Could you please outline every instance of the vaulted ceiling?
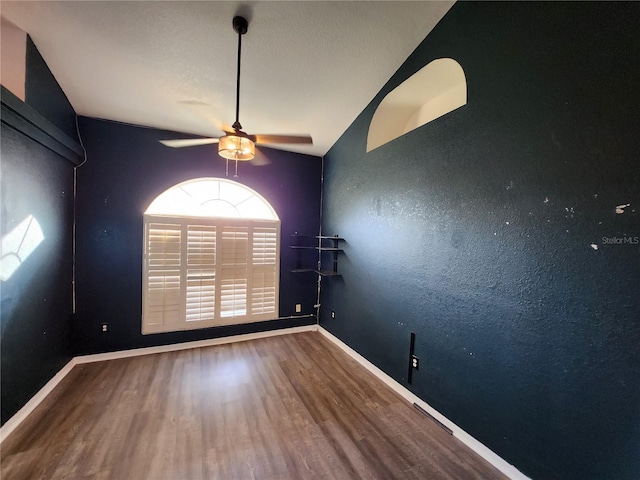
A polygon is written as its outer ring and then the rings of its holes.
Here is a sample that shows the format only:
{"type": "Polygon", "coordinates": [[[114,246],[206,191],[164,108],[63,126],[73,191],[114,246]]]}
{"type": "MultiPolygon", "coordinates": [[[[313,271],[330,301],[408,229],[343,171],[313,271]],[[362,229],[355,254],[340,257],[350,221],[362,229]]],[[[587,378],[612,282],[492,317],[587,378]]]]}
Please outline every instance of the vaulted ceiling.
{"type": "Polygon", "coordinates": [[[157,1],[1,1],[0,10],[2,16],[29,34],[78,114],[194,134],[216,136],[221,134],[220,126],[234,123],[237,37],[232,27],[232,18],[239,13],[249,19],[249,30],[242,40],[242,70],[240,119],[245,130],[252,133],[312,134],[314,146],[281,146],[287,150],[322,155],[327,151],[449,9],[454,2],[409,1],[284,1],[231,2],[157,1]]]}

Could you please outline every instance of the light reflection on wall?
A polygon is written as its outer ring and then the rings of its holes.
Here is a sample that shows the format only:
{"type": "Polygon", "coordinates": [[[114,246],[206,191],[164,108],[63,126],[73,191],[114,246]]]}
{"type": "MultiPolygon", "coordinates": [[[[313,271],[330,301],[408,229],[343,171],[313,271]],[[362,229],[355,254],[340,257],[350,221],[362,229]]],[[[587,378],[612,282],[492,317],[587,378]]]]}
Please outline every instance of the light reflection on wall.
{"type": "Polygon", "coordinates": [[[12,230],[2,237],[0,255],[0,280],[7,281],[44,239],[42,230],[37,220],[31,214],[12,230]]]}

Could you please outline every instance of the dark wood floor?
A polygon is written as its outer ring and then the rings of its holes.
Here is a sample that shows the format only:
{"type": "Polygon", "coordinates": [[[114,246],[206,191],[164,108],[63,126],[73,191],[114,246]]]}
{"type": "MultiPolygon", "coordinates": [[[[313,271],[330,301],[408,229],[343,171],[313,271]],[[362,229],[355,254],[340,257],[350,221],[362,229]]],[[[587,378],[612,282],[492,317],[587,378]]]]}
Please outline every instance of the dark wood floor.
{"type": "Polygon", "coordinates": [[[395,393],[319,334],[310,332],[236,343],[76,366],[34,413],[3,442],[1,454],[2,479],[312,479],[396,478],[401,479],[488,479],[505,477],[395,393]]]}

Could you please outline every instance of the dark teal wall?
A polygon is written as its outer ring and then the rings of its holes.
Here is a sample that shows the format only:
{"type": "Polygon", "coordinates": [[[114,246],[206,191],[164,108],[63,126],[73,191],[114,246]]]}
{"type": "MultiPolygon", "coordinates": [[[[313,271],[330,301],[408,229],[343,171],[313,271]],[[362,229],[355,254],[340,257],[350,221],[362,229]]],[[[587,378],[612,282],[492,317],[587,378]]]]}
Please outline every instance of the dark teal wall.
{"type": "Polygon", "coordinates": [[[31,214],[41,227],[44,239],[8,280],[1,282],[0,340],[1,364],[1,419],[2,425],[10,418],[70,360],[72,349],[70,341],[72,293],[73,163],[57,154],[29,136],[22,128],[27,123],[29,133],[38,132],[37,138],[47,137],[46,145],[56,144],[61,137],[58,129],[68,133],[63,150],[73,143],[75,127],[75,113],[29,38],[27,48],[26,105],[5,89],[2,93],[2,122],[0,155],[1,181],[1,234],[3,238],[31,214]],[[46,98],[46,104],[57,106],[52,111],[42,107],[38,101],[30,102],[34,98],[46,98]],[[28,116],[29,121],[24,120],[23,114],[28,116]]]}
{"type": "Polygon", "coordinates": [[[289,273],[295,265],[294,252],[287,247],[294,232],[315,234],[319,231],[321,162],[318,157],[264,149],[271,163],[260,167],[245,163],[239,165],[239,178],[235,179],[258,192],[271,203],[281,220],[281,244],[280,317],[304,317],[255,324],[143,336],[141,332],[143,213],[155,197],[172,186],[190,179],[202,177],[225,177],[225,162],[217,154],[216,146],[171,149],[160,144],[159,139],[175,138],[176,134],[152,129],[81,117],[80,122],[82,140],[87,151],[88,161],[78,169],[77,217],[77,313],[74,326],[74,343],[79,354],[100,352],[173,343],[315,323],[316,286],[313,276],[289,273]],[[101,331],[102,322],[109,322],[109,332],[105,335],[101,331]],[[295,313],[295,303],[301,303],[303,310],[299,315],[295,313]]]}
{"type": "Polygon", "coordinates": [[[2,424],[6,421],[30,399],[36,392],[71,359],[70,332],[71,304],[71,237],[73,189],[73,171],[70,163],[3,124],[1,133],[2,191],[2,233],[3,237],[30,215],[39,223],[45,239],[9,279],[1,284],[1,368],[2,424]]]}
{"type": "Polygon", "coordinates": [[[323,282],[321,324],[406,387],[410,331],[417,332],[416,353],[422,362],[410,389],[477,439],[532,478],[575,479],[640,479],[640,233],[640,35],[640,3],[469,3],[457,3],[325,156],[323,232],[347,238],[340,264],[343,277],[323,282]],[[440,57],[453,57],[466,70],[469,104],[366,154],[367,129],[375,108],[388,92],[429,62],[440,57]],[[627,238],[632,243],[606,244],[604,238],[627,238]],[[616,205],[632,204],[617,215],[616,205]]]}

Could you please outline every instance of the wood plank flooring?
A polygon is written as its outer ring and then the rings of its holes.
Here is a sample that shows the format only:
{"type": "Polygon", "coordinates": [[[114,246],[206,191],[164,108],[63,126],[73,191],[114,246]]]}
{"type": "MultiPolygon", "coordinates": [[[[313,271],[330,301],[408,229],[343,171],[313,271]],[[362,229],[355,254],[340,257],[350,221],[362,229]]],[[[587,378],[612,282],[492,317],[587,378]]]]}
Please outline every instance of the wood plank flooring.
{"type": "Polygon", "coordinates": [[[32,415],[5,440],[0,454],[2,479],[243,479],[497,479],[506,477],[417,410],[316,331],[236,343],[76,366],[32,415]]]}

